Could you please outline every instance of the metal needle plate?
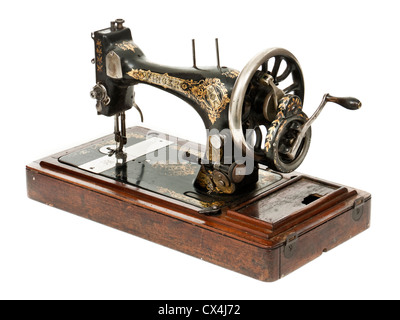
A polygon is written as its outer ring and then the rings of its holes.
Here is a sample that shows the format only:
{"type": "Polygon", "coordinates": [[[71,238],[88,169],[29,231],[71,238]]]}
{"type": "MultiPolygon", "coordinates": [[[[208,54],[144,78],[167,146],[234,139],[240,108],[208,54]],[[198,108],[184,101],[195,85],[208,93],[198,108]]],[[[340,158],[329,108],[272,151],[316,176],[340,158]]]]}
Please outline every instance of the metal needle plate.
{"type": "MultiPolygon", "coordinates": [[[[163,148],[169,145],[173,144],[173,142],[159,138],[154,137],[135,144],[126,148],[125,152],[127,155],[126,161],[130,161],[142,156],[163,148]]],[[[79,168],[95,173],[100,173],[115,167],[118,160],[115,154],[111,156],[106,155],[91,161],[83,164],[79,166],[79,168]]]]}

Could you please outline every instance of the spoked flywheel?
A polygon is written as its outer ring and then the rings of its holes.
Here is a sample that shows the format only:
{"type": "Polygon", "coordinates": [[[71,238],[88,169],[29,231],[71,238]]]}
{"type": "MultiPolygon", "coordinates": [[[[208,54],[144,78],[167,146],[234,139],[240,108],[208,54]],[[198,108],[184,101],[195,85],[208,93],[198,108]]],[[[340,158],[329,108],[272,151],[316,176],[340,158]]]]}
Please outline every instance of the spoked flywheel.
{"type": "Polygon", "coordinates": [[[311,130],[305,134],[300,146],[296,146],[295,155],[291,144],[295,143],[297,130],[307,121],[307,117],[302,111],[302,103],[304,99],[304,82],[302,72],[298,61],[289,51],[279,48],[273,48],[262,52],[256,56],[244,67],[237,80],[232,92],[229,114],[229,124],[235,145],[248,155],[252,154],[256,161],[268,165],[271,169],[286,172],[294,171],[301,163],[305,157],[310,143],[311,130]]]}

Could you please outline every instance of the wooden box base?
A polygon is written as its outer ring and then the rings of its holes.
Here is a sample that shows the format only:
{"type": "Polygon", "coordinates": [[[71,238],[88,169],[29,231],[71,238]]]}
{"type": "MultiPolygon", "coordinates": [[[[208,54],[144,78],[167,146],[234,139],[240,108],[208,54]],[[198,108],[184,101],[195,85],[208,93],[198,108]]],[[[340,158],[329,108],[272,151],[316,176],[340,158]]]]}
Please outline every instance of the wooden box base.
{"type": "MultiPolygon", "coordinates": [[[[369,193],[307,176],[296,172],[286,175],[263,170],[264,182],[250,195],[222,202],[221,214],[214,216],[208,216],[201,213],[204,202],[194,197],[188,198],[180,193],[170,191],[165,188],[159,189],[145,188],[133,183],[125,183],[120,180],[87,171],[63,161],[67,155],[84,154],[86,149],[91,149],[106,145],[113,137],[109,136],[32,163],[26,167],[28,196],[35,200],[166,246],[262,281],[274,281],[288,274],[327,251],[369,228],[370,218],[371,197],[369,193]]],[[[132,137],[144,136],[147,131],[142,127],[129,128],[128,134],[132,137]]],[[[189,173],[186,180],[182,179],[180,172],[179,181],[187,181],[189,189],[192,181],[189,173]]],[[[178,147],[184,143],[177,140],[178,147]]]]}

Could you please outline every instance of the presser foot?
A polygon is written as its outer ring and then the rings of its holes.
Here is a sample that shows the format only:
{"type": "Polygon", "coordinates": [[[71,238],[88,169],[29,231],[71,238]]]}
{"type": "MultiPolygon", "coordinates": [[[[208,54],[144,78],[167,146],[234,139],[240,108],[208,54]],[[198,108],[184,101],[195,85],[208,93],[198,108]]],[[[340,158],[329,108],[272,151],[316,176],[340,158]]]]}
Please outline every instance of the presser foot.
{"type": "Polygon", "coordinates": [[[128,155],[126,151],[126,147],[121,150],[120,151],[118,146],[111,145],[107,145],[99,149],[100,152],[106,155],[111,158],[112,157],[114,157],[116,166],[120,166],[125,165],[127,161],[128,155]]]}

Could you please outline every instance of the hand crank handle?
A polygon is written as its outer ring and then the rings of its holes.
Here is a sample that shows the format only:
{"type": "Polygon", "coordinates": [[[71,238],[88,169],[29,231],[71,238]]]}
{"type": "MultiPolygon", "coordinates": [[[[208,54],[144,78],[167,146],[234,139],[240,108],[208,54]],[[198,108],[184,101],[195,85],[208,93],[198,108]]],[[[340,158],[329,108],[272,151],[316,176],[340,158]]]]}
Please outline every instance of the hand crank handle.
{"type": "Polygon", "coordinates": [[[361,108],[361,102],[357,99],[353,97],[338,97],[330,96],[328,93],[326,96],[326,101],[329,102],[333,102],[338,104],[347,109],[352,110],[356,110],[360,108],[361,108]]]}
{"type": "Polygon", "coordinates": [[[349,110],[356,110],[361,107],[361,103],[358,99],[351,97],[335,97],[328,94],[325,94],[319,106],[312,116],[309,119],[300,129],[300,131],[291,148],[284,153],[290,158],[294,159],[298,149],[307,131],[319,115],[327,102],[333,102],[338,104],[349,110]]]}

